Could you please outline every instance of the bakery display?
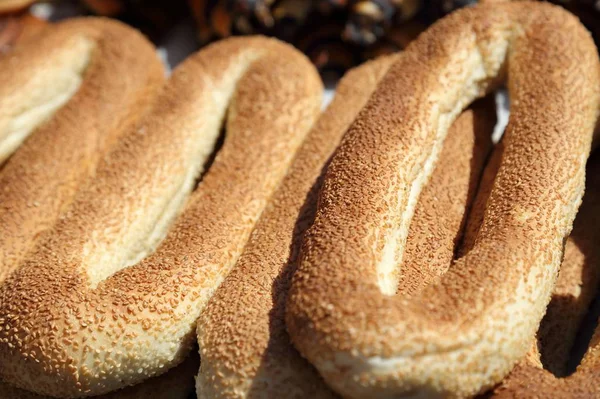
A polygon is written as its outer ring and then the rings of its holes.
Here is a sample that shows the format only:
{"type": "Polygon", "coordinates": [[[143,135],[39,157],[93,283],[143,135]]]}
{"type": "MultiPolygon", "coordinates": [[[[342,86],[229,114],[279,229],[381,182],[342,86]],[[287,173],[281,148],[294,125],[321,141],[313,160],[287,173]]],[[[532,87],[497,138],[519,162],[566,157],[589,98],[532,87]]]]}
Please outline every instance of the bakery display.
{"type": "Polygon", "coordinates": [[[598,195],[600,156],[595,153],[600,102],[600,59],[589,27],[594,18],[580,20],[570,12],[589,4],[486,0],[478,4],[457,1],[265,0],[147,2],[124,0],[71,2],[79,11],[105,17],[60,17],[45,6],[0,4],[0,398],[30,399],[99,397],[105,399],[457,397],[461,398],[600,398],[598,303],[600,279],[598,195]],[[193,35],[192,17],[198,24],[202,49],[175,56],[164,49],[166,30],[178,29],[169,39],[193,35]],[[510,116],[503,136],[504,109],[495,103],[505,88],[510,98],[510,116]],[[322,77],[329,88],[340,75],[331,103],[324,96],[322,77]]]}

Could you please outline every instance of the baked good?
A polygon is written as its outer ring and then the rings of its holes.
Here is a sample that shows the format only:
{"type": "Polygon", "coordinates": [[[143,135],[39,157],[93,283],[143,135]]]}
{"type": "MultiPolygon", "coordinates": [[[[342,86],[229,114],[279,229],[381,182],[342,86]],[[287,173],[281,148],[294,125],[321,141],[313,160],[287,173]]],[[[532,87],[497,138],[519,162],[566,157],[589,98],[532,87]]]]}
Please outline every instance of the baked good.
{"type": "Polygon", "coordinates": [[[256,222],[319,112],[323,87],[314,66],[298,51],[280,42],[259,37],[230,39],[210,46],[187,59],[176,70],[144,119],[103,158],[93,178],[79,190],[72,204],[36,248],[0,287],[0,318],[6,327],[0,333],[0,377],[10,384],[37,393],[56,396],[90,396],[106,393],[160,374],[181,362],[193,347],[195,322],[205,304],[236,262],[256,222]],[[217,142],[227,113],[226,136],[222,147],[197,185],[197,181],[217,142]]]}
{"type": "Polygon", "coordinates": [[[433,396],[467,396],[482,392],[499,382],[527,352],[549,301],[562,257],[564,239],[568,236],[583,193],[585,166],[599,109],[600,72],[597,52],[591,37],[575,17],[558,7],[543,3],[513,2],[483,5],[460,10],[439,21],[416,39],[393,65],[349,130],[327,169],[314,225],[305,237],[303,253],[288,297],[286,322],[293,343],[336,391],[348,397],[433,396]],[[469,103],[496,88],[505,75],[511,99],[511,118],[504,137],[506,149],[473,250],[453,264],[438,283],[427,287],[414,297],[396,296],[400,265],[417,198],[434,166],[450,124],[469,103]]]}

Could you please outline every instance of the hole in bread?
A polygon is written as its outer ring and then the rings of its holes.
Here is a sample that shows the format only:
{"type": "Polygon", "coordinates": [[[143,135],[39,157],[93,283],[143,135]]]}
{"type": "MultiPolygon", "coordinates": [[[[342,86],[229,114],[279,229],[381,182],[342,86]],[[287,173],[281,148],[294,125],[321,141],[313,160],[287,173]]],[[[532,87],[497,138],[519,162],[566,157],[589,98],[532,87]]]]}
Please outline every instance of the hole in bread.
{"type": "Polygon", "coordinates": [[[120,234],[116,234],[117,239],[105,244],[104,250],[99,246],[106,241],[103,237],[96,236],[88,245],[84,251],[87,255],[84,261],[90,282],[91,288],[95,288],[101,282],[119,270],[135,265],[154,252],[166,237],[173,224],[185,208],[188,199],[196,190],[210,170],[225,141],[227,120],[227,114],[219,119],[219,127],[215,129],[218,133],[206,135],[203,143],[198,146],[204,148],[194,156],[196,163],[189,166],[185,176],[179,180],[177,187],[173,190],[168,198],[162,198],[151,213],[155,217],[153,223],[142,222],[141,225],[131,225],[120,234]]]}
{"type": "MultiPolygon", "coordinates": [[[[90,288],[94,289],[103,281],[118,271],[137,264],[157,250],[185,207],[190,197],[218,161],[222,146],[233,135],[250,133],[241,131],[237,121],[246,120],[247,114],[236,115],[237,106],[245,110],[255,94],[240,91],[238,85],[243,86],[245,80],[257,78],[250,59],[247,63],[235,63],[226,71],[218,71],[228,78],[216,81],[202,77],[202,70],[195,70],[195,75],[201,78],[194,80],[185,66],[175,71],[153,109],[137,131],[124,138],[124,145],[118,145],[113,153],[107,155],[108,164],[112,158],[118,164],[131,155],[129,148],[148,148],[151,155],[134,154],[141,160],[130,163],[126,161],[117,173],[108,165],[99,168],[95,191],[102,191],[101,182],[105,177],[113,188],[106,190],[109,197],[105,201],[130,208],[123,214],[123,220],[107,224],[100,215],[91,237],[84,244],[82,265],[87,275],[90,288]],[[138,183],[139,176],[147,176],[157,184],[138,183]],[[163,141],[166,149],[154,150],[156,140],[163,141]],[[147,170],[140,170],[139,165],[157,165],[147,170]],[[156,161],[156,157],[166,158],[172,161],[156,161]],[[183,96],[187,101],[179,100],[183,96]]],[[[114,219],[111,209],[104,204],[97,204],[108,219],[114,219]]],[[[191,58],[191,63],[198,62],[191,58]]],[[[95,193],[89,196],[99,196],[95,193]]]]}
{"type": "Polygon", "coordinates": [[[600,295],[597,295],[589,310],[580,326],[566,369],[566,376],[573,374],[581,363],[589,347],[599,344],[592,341],[595,332],[600,326],[598,322],[600,318],[600,295]]]}
{"type": "MultiPolygon", "coordinates": [[[[561,267],[561,272],[546,314],[540,326],[536,342],[532,342],[537,348],[542,366],[557,377],[565,377],[573,373],[580,363],[589,345],[600,314],[600,298],[597,298],[589,311],[591,299],[595,296],[600,278],[600,250],[597,245],[600,234],[600,177],[600,154],[594,154],[588,163],[586,193],[574,224],[574,229],[565,246],[565,259],[561,267]]],[[[467,254],[475,245],[476,236],[483,220],[483,215],[499,168],[502,162],[504,146],[502,138],[509,112],[509,103],[505,93],[496,95],[498,122],[494,131],[493,141],[497,143],[487,162],[486,169],[478,182],[477,195],[468,216],[464,233],[458,241],[455,260],[467,254]]],[[[398,293],[402,295],[411,288],[405,283],[400,283],[398,293]]],[[[429,276],[430,281],[425,281],[421,288],[437,281],[429,276]]],[[[419,278],[426,279],[427,272],[420,271],[419,278]]]]}
{"type": "Polygon", "coordinates": [[[161,217],[157,222],[152,232],[149,236],[147,243],[144,248],[135,255],[132,259],[128,260],[123,267],[131,266],[136,264],[156,250],[156,249],[164,239],[177,217],[184,210],[187,199],[199,186],[213,164],[225,141],[228,116],[226,110],[216,139],[207,145],[213,150],[199,160],[200,168],[192,169],[191,173],[197,177],[186,178],[186,181],[192,181],[192,188],[188,190],[186,182],[182,185],[180,190],[176,193],[168,205],[162,213],[161,217]]]}
{"type": "MultiPolygon", "coordinates": [[[[222,124],[220,132],[214,145],[214,148],[212,152],[208,157],[204,163],[202,170],[199,177],[198,177],[194,186],[194,191],[202,181],[207,172],[209,171],[215,160],[217,155],[223,146],[224,145],[226,133],[225,124],[222,124]]],[[[227,119],[227,114],[224,118],[227,119]]]]}
{"type": "Polygon", "coordinates": [[[396,294],[403,296],[413,296],[430,284],[435,284],[459,256],[467,219],[473,206],[474,199],[481,184],[483,170],[492,145],[492,131],[498,124],[494,125],[494,120],[498,121],[494,100],[491,96],[476,103],[455,121],[449,132],[434,169],[428,182],[421,192],[415,207],[415,213],[411,222],[397,286],[396,294]]]}
{"type": "Polygon", "coordinates": [[[385,201],[395,206],[406,197],[406,202],[397,220],[385,220],[380,226],[376,228],[373,234],[377,238],[373,240],[374,246],[372,250],[373,254],[379,254],[376,262],[377,284],[384,295],[396,295],[400,276],[402,272],[400,266],[403,262],[404,249],[410,226],[411,220],[407,215],[413,215],[421,190],[425,185],[430,177],[443,146],[443,139],[438,135],[451,128],[452,124],[468,106],[467,98],[478,98],[479,88],[483,81],[489,80],[484,66],[482,54],[478,51],[473,51],[465,54],[466,62],[472,68],[465,68],[465,75],[460,77],[465,83],[463,91],[464,97],[432,103],[432,107],[429,111],[429,126],[436,126],[432,130],[439,137],[433,137],[426,153],[421,149],[404,154],[408,159],[420,159],[417,167],[409,172],[409,177],[405,180],[411,184],[402,190],[405,192],[398,193],[398,198],[393,198],[393,194],[385,201]],[[466,75],[467,70],[472,74],[466,75]],[[383,248],[377,248],[380,244],[383,248]]]}

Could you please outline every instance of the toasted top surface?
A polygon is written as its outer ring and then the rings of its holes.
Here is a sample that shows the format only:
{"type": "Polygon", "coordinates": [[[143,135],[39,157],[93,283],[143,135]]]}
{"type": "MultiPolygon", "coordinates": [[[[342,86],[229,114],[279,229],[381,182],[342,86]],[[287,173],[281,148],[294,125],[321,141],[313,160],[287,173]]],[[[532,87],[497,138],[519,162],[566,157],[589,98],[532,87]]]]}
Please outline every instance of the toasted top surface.
{"type": "Polygon", "coordinates": [[[548,301],[562,255],[562,242],[569,232],[583,192],[584,169],[599,108],[599,62],[592,39],[576,18],[561,8],[541,3],[509,3],[480,6],[461,10],[436,23],[413,43],[392,67],[349,130],[346,138],[333,158],[326,175],[315,222],[305,240],[303,255],[288,300],[288,327],[294,343],[336,389],[348,396],[383,397],[417,392],[429,395],[472,395],[498,382],[527,350],[548,301]],[[429,176],[450,123],[468,103],[492,89],[506,70],[512,102],[511,117],[506,134],[507,149],[473,250],[457,262],[441,280],[414,297],[393,296],[397,283],[395,270],[401,259],[417,196],[429,176]]]}
{"type": "Polygon", "coordinates": [[[194,322],[211,294],[235,263],[255,223],[320,109],[322,84],[315,69],[305,57],[291,47],[274,40],[256,37],[228,39],[203,50],[179,66],[144,120],[118,143],[114,150],[103,159],[93,180],[78,193],[71,207],[22,266],[0,288],[0,317],[11,327],[0,338],[0,375],[16,385],[45,394],[73,396],[99,394],[154,376],[179,363],[190,348],[194,322]],[[226,141],[193,195],[187,199],[206,160],[210,156],[227,112],[226,141]]]}

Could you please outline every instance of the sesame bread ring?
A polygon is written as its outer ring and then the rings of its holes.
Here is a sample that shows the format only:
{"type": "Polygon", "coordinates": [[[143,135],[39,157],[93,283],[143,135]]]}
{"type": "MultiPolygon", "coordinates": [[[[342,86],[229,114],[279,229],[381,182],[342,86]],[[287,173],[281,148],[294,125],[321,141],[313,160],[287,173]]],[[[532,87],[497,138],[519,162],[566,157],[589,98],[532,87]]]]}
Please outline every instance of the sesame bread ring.
{"type": "Polygon", "coordinates": [[[44,34],[20,44],[0,59],[0,163],[10,157],[0,169],[0,279],[0,283],[20,264],[44,231],[52,227],[71,201],[84,180],[94,174],[99,160],[115,142],[143,116],[164,82],[164,70],[153,46],[138,32],[119,22],[96,18],[78,18],[46,28],[44,34]]]}
{"type": "Polygon", "coordinates": [[[564,239],[568,236],[584,190],[584,172],[599,108],[600,68],[598,55],[590,35],[573,15],[558,7],[543,3],[512,2],[476,6],[458,11],[439,21],[412,43],[390,69],[349,130],[327,169],[314,224],[305,236],[301,260],[289,293],[286,322],[293,343],[318,370],[330,386],[347,397],[462,397],[479,393],[499,382],[527,352],[548,303],[562,257],[564,239]],[[437,284],[430,285],[414,297],[396,296],[401,260],[416,201],[436,162],[449,126],[469,103],[495,88],[507,71],[512,112],[505,136],[506,151],[485,212],[482,228],[471,252],[453,264],[437,284]]]}
{"type": "Polygon", "coordinates": [[[600,247],[598,243],[600,236],[600,153],[595,153],[588,163],[586,174],[587,178],[585,195],[574,224],[573,230],[566,243],[564,257],[548,309],[538,332],[538,341],[541,352],[536,350],[534,355],[522,360],[511,373],[494,391],[493,398],[563,398],[567,399],[600,397],[600,386],[598,382],[600,375],[600,327],[596,331],[596,338],[592,342],[581,364],[574,374],[566,377],[566,366],[579,328],[597,291],[600,278],[600,247]]]}
{"type": "Polygon", "coordinates": [[[0,376],[9,384],[42,394],[71,397],[99,395],[163,373],[183,360],[194,342],[195,322],[208,299],[235,264],[255,224],[319,112],[323,87],[317,72],[307,58],[287,44],[266,38],[232,38],[212,45],[194,55],[178,67],[146,118],[103,159],[93,180],[79,191],[71,207],[27,260],[0,287],[0,319],[5,327],[0,333],[0,376]],[[226,134],[223,147],[191,196],[201,170],[216,143],[227,111],[226,134]]]}
{"type": "MultiPolygon", "coordinates": [[[[538,336],[539,345],[543,348],[541,359],[545,367],[555,375],[562,377],[566,375],[568,362],[579,330],[592,302],[597,295],[600,281],[600,205],[600,152],[594,152],[588,163],[586,171],[586,188],[583,201],[574,223],[573,230],[566,243],[565,247],[564,256],[551,299],[539,329],[538,336]]],[[[600,396],[600,386],[595,394],[600,396]]]]}
{"type": "MultiPolygon", "coordinates": [[[[327,387],[311,365],[292,347],[284,323],[284,304],[296,263],[302,235],[313,219],[322,170],[350,125],[396,57],[388,55],[348,72],[338,85],[333,102],[321,116],[299,151],[288,173],[258,223],[239,261],[204,309],[198,323],[198,337],[202,361],[197,383],[198,398],[252,398],[256,397],[315,398],[337,397],[327,387]]],[[[494,102],[465,112],[453,126],[431,181],[420,197],[408,240],[411,245],[407,252],[418,261],[434,268],[430,274],[450,265],[468,204],[474,195],[480,171],[491,144],[491,134],[495,121],[494,102]]]]}

